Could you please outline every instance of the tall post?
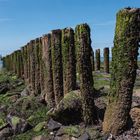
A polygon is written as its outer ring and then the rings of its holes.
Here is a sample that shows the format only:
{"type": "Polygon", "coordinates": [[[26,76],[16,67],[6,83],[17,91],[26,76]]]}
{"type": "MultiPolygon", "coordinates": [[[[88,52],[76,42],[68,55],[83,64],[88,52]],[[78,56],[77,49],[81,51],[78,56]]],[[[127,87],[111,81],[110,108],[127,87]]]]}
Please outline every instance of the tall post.
{"type": "Polygon", "coordinates": [[[109,95],[109,100],[107,108],[105,114],[103,126],[103,131],[106,133],[110,133],[114,135],[118,135],[123,132],[127,129],[130,121],[130,115],[129,115],[131,107],[133,89],[136,77],[137,61],[138,49],[140,38],[139,33],[140,35],[140,9],[135,9],[127,8],[129,9],[124,9],[120,10],[117,14],[117,19],[115,33],[114,42],[114,46],[112,50],[112,67],[111,78],[110,87],[111,91],[109,95]]]}
{"type": "Polygon", "coordinates": [[[59,30],[53,30],[52,33],[51,44],[52,42],[51,46],[52,44],[52,63],[53,77],[54,91],[55,97],[55,101],[56,105],[60,102],[63,97],[63,75],[62,60],[61,45],[61,30],[57,29],[59,30]]]}
{"type": "Polygon", "coordinates": [[[92,67],[92,71],[95,71],[95,67],[94,56],[94,52],[92,48],[91,49],[91,61],[92,67]]]}
{"type": "Polygon", "coordinates": [[[72,28],[66,28],[62,30],[62,53],[63,69],[63,80],[64,90],[64,94],[66,94],[71,91],[76,89],[76,61],[74,41],[74,32],[72,28]]]}
{"type": "Polygon", "coordinates": [[[21,48],[23,61],[23,65],[24,77],[23,77],[26,84],[27,84],[27,77],[28,79],[27,74],[28,70],[27,61],[27,45],[26,45],[21,48]]]}
{"type": "Polygon", "coordinates": [[[30,63],[30,82],[32,93],[31,91],[32,95],[35,95],[35,67],[36,69],[35,62],[35,40],[31,40],[29,45],[30,49],[29,53],[30,63]]]}
{"type": "Polygon", "coordinates": [[[42,94],[45,88],[45,70],[44,66],[45,68],[43,58],[42,59],[43,54],[43,50],[42,37],[39,39],[39,58],[40,62],[39,60],[40,66],[40,82],[41,90],[42,94]]]}
{"type": "Polygon", "coordinates": [[[52,65],[52,60],[51,55],[52,57],[51,50],[51,34],[48,34],[46,35],[42,38],[43,56],[42,56],[44,64],[44,69],[45,85],[45,99],[47,103],[49,108],[50,108],[54,107],[55,103],[55,99],[53,85],[53,80],[52,65]]]}
{"type": "Polygon", "coordinates": [[[31,71],[30,73],[31,68],[31,64],[30,57],[31,53],[30,52],[30,43],[27,43],[27,84],[30,85],[31,81],[31,73],[30,75],[31,71]]]}
{"type": "Polygon", "coordinates": [[[40,43],[40,38],[36,38],[38,39],[35,39],[35,45],[34,49],[35,57],[35,95],[39,95],[41,93],[41,89],[40,76],[40,55],[39,57],[40,53],[40,49],[39,51],[40,43]]]}
{"type": "Polygon", "coordinates": [[[86,125],[90,125],[96,123],[97,121],[97,116],[96,109],[94,103],[94,96],[93,81],[92,69],[91,60],[90,55],[91,57],[91,44],[90,31],[90,27],[86,24],[80,24],[82,25],[77,25],[75,31],[75,41],[76,45],[77,63],[77,68],[80,78],[80,87],[82,100],[83,118],[86,125]]]}
{"type": "Polygon", "coordinates": [[[104,71],[105,73],[109,73],[109,48],[104,48],[104,71]]]}
{"type": "Polygon", "coordinates": [[[99,71],[100,69],[100,49],[97,49],[96,52],[96,62],[95,67],[96,65],[96,70],[99,71]]]}

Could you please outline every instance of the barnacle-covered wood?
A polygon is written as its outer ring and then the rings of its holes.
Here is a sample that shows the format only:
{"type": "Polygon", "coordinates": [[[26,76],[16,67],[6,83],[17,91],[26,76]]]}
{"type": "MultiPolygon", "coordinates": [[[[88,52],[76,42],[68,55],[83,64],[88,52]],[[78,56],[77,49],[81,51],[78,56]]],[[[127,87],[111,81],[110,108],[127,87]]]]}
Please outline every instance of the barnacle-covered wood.
{"type": "Polygon", "coordinates": [[[130,117],[129,113],[131,108],[132,98],[132,96],[134,84],[136,77],[137,62],[138,48],[138,44],[140,40],[139,36],[140,30],[140,9],[134,9],[128,8],[126,9],[120,10],[117,14],[117,20],[115,34],[114,42],[114,46],[112,50],[112,64],[111,81],[110,88],[111,86],[111,91],[109,97],[109,103],[106,110],[104,120],[103,127],[103,131],[106,133],[112,133],[113,135],[117,135],[125,131],[127,128],[130,122],[130,117]]]}
{"type": "Polygon", "coordinates": [[[57,104],[62,100],[63,96],[63,73],[62,58],[62,54],[61,50],[62,52],[61,48],[62,50],[61,43],[61,30],[57,29],[59,30],[53,30],[52,33],[51,41],[52,49],[52,62],[53,78],[54,93],[55,95],[55,103],[57,104]]]}
{"type": "Polygon", "coordinates": [[[104,48],[104,71],[105,73],[109,73],[109,48],[104,48]]]}
{"type": "Polygon", "coordinates": [[[45,85],[45,99],[49,108],[50,108],[54,107],[55,103],[55,99],[53,85],[53,80],[52,65],[51,49],[51,34],[49,34],[45,35],[42,39],[43,53],[42,59],[43,57],[44,65],[44,69],[45,85]]]}
{"type": "Polygon", "coordinates": [[[86,24],[82,24],[77,26],[76,25],[75,34],[76,50],[77,58],[77,68],[80,78],[80,87],[82,100],[83,118],[86,125],[90,125],[96,123],[97,121],[97,116],[95,107],[94,102],[94,97],[93,82],[92,69],[91,60],[90,55],[91,57],[91,44],[90,33],[90,29],[88,25],[86,24]]]}
{"type": "Polygon", "coordinates": [[[30,68],[29,78],[30,77],[29,79],[31,80],[29,80],[31,87],[32,92],[31,90],[32,95],[35,95],[35,67],[36,69],[35,62],[35,40],[31,40],[33,41],[30,41],[29,48],[29,54],[30,56],[29,57],[30,61],[29,59],[30,63],[30,66],[29,64],[30,68]]]}
{"type": "Polygon", "coordinates": [[[42,57],[43,55],[43,50],[42,41],[42,37],[40,38],[39,47],[39,58],[40,62],[39,60],[40,66],[40,87],[41,85],[40,89],[41,87],[41,92],[43,92],[45,88],[45,81],[44,72],[45,74],[44,66],[45,68],[44,62],[42,57]]]}
{"type": "Polygon", "coordinates": [[[71,91],[76,89],[76,61],[74,41],[74,32],[72,28],[66,28],[62,30],[62,53],[63,69],[63,80],[64,90],[64,94],[65,94],[71,91]]]}
{"type": "Polygon", "coordinates": [[[34,51],[35,55],[35,95],[37,95],[41,93],[40,78],[40,60],[39,56],[40,52],[39,48],[40,42],[40,38],[37,38],[35,41],[35,45],[34,49],[35,53],[34,51]]]}
{"type": "Polygon", "coordinates": [[[91,46],[91,61],[92,67],[92,71],[95,71],[95,67],[94,56],[94,52],[91,46]]]}
{"type": "Polygon", "coordinates": [[[95,56],[96,54],[95,58],[96,56],[96,64],[95,64],[97,72],[99,69],[100,71],[100,49],[97,49],[95,53],[96,53],[95,56]]]}

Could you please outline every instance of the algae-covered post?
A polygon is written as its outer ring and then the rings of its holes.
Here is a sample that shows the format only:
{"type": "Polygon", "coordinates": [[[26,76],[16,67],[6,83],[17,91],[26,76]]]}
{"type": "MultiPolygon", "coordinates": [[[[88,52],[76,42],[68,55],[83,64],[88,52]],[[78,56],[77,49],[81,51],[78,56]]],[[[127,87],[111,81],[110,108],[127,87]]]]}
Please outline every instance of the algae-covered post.
{"type": "Polygon", "coordinates": [[[53,30],[52,33],[51,41],[52,49],[52,62],[53,78],[54,91],[55,97],[55,101],[56,105],[60,102],[63,97],[63,73],[62,60],[61,39],[61,30],[57,29],[59,30],[53,30]]]}
{"type": "Polygon", "coordinates": [[[30,58],[30,43],[27,43],[27,50],[26,48],[27,52],[27,83],[28,85],[31,81],[31,77],[30,72],[31,67],[30,63],[31,65],[30,58]]]}
{"type": "Polygon", "coordinates": [[[104,48],[104,71],[105,73],[109,73],[109,48],[104,48]]]}
{"type": "Polygon", "coordinates": [[[8,71],[10,70],[9,67],[9,55],[7,55],[6,58],[6,67],[8,71]]]}
{"type": "Polygon", "coordinates": [[[11,58],[12,55],[10,53],[9,58],[9,62],[8,63],[9,67],[9,71],[12,71],[12,56],[11,58]]]}
{"type": "Polygon", "coordinates": [[[77,68],[79,73],[80,79],[80,86],[82,101],[83,107],[83,118],[85,122],[86,125],[90,125],[95,123],[97,122],[97,118],[96,109],[94,103],[94,97],[93,80],[92,72],[91,57],[91,45],[90,30],[89,26],[86,24],[80,24],[82,25],[77,25],[75,31],[75,37],[77,60],[77,68]]]}
{"type": "Polygon", "coordinates": [[[14,50],[13,55],[13,63],[14,63],[13,67],[13,71],[16,75],[17,68],[16,70],[16,52],[14,50]]]}
{"type": "Polygon", "coordinates": [[[19,55],[20,67],[20,78],[22,78],[23,80],[24,76],[23,78],[24,74],[24,68],[23,57],[21,49],[19,55]]]}
{"type": "Polygon", "coordinates": [[[21,50],[17,50],[16,53],[16,63],[17,71],[17,75],[18,77],[22,77],[21,63],[21,58],[20,60],[21,56],[21,50]]]}
{"type": "Polygon", "coordinates": [[[5,57],[2,57],[2,68],[6,68],[5,61],[5,57]]]}
{"type": "Polygon", "coordinates": [[[38,59],[39,71],[40,71],[39,74],[39,78],[40,88],[41,94],[43,92],[44,88],[44,82],[45,84],[44,79],[44,63],[42,57],[43,56],[42,51],[42,37],[41,37],[39,38],[38,39],[38,57],[39,61],[38,59]]]}
{"type": "Polygon", "coordinates": [[[65,94],[71,91],[76,89],[76,61],[74,41],[74,32],[72,28],[66,28],[62,30],[62,54],[63,70],[63,80],[64,90],[64,94],[65,94]]]}
{"type": "Polygon", "coordinates": [[[106,110],[104,120],[103,127],[103,131],[106,133],[112,133],[113,135],[117,135],[121,133],[126,130],[130,122],[130,118],[129,114],[131,107],[132,100],[132,96],[134,84],[136,77],[137,62],[138,48],[138,44],[140,40],[139,36],[140,32],[140,9],[135,9],[128,8],[121,10],[117,13],[117,18],[115,34],[114,41],[114,46],[112,50],[112,65],[111,80],[110,89],[111,87],[111,92],[109,96],[109,103],[106,110]]]}
{"type": "Polygon", "coordinates": [[[35,39],[35,45],[34,49],[35,57],[35,95],[37,95],[41,93],[40,78],[40,58],[39,57],[40,53],[39,50],[40,52],[39,48],[40,42],[40,38],[36,38],[38,39],[35,39]]]}
{"type": "Polygon", "coordinates": [[[27,62],[27,45],[26,45],[21,48],[23,61],[23,66],[24,76],[24,80],[26,84],[28,82],[26,82],[28,77],[27,76],[28,69],[27,62]]]}
{"type": "Polygon", "coordinates": [[[97,68],[95,68],[97,71],[100,70],[100,49],[97,49],[95,53],[96,60],[95,63],[96,61],[95,67],[97,68]]]}
{"type": "Polygon", "coordinates": [[[30,67],[30,74],[29,72],[30,76],[29,74],[30,78],[30,82],[32,93],[32,95],[35,95],[35,67],[36,69],[35,62],[35,40],[31,40],[29,46],[29,55],[30,61],[29,59],[30,63],[29,65],[30,67]]]}
{"type": "Polygon", "coordinates": [[[52,57],[51,50],[51,34],[46,34],[48,35],[44,35],[43,39],[42,37],[43,56],[42,56],[44,64],[44,71],[45,87],[45,101],[46,101],[49,108],[51,108],[55,106],[55,99],[53,85],[53,80],[52,65],[52,59],[51,55],[52,57]]]}
{"type": "Polygon", "coordinates": [[[95,71],[95,67],[94,58],[94,52],[91,46],[91,61],[92,67],[92,71],[95,71]]]}

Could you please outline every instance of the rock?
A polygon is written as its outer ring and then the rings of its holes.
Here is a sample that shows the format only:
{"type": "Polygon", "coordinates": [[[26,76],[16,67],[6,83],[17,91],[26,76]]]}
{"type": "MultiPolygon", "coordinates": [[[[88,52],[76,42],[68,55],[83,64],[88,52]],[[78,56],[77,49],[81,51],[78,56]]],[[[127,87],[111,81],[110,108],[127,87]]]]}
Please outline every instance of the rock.
{"type": "Polygon", "coordinates": [[[95,103],[98,115],[99,120],[103,121],[104,117],[104,114],[106,109],[106,105],[104,101],[104,98],[103,100],[101,96],[100,98],[96,98],[95,101],[95,103]]]}
{"type": "Polygon", "coordinates": [[[132,101],[132,108],[136,107],[140,107],[140,97],[136,96],[133,96],[132,101]]]}
{"type": "Polygon", "coordinates": [[[32,127],[28,122],[23,119],[20,118],[16,116],[13,116],[9,114],[7,117],[7,121],[11,127],[14,132],[14,134],[16,134],[23,133],[32,128],[32,127]]]}
{"type": "Polygon", "coordinates": [[[115,137],[115,140],[139,140],[140,136],[140,135],[137,129],[133,128],[129,129],[131,130],[126,131],[122,134],[118,136],[115,137]]]}
{"type": "Polygon", "coordinates": [[[8,84],[6,83],[0,83],[0,94],[5,94],[9,89],[8,84]]]}
{"type": "Polygon", "coordinates": [[[140,105],[136,102],[132,102],[132,106],[131,104],[132,108],[139,107],[140,105]]]}
{"type": "Polygon", "coordinates": [[[24,84],[23,81],[19,81],[17,84],[17,86],[20,86],[24,84]]]}
{"type": "Polygon", "coordinates": [[[103,138],[103,140],[115,140],[114,136],[111,134],[106,134],[103,138]]]}
{"type": "Polygon", "coordinates": [[[79,94],[79,91],[73,91],[71,92],[66,94],[65,96],[56,107],[57,108],[55,108],[47,113],[48,115],[54,119],[54,120],[59,122],[65,125],[74,124],[79,124],[82,120],[82,106],[81,97],[77,94],[79,94]]]}
{"type": "Polygon", "coordinates": [[[140,129],[140,108],[136,107],[135,107],[131,109],[130,113],[132,120],[134,124],[133,125],[134,127],[140,129]]]}
{"type": "Polygon", "coordinates": [[[27,96],[29,95],[29,91],[27,86],[21,93],[20,93],[22,97],[27,96]]]}
{"type": "Polygon", "coordinates": [[[62,127],[57,131],[56,136],[61,136],[67,133],[64,132],[64,128],[62,127]]]}
{"type": "Polygon", "coordinates": [[[6,105],[2,105],[1,107],[0,105],[0,112],[3,113],[7,111],[7,106],[6,105]]]}
{"type": "Polygon", "coordinates": [[[13,134],[11,129],[9,128],[11,127],[9,127],[2,129],[0,132],[0,140],[5,140],[10,136],[13,134]]]}
{"type": "Polygon", "coordinates": [[[140,69],[137,69],[137,76],[140,76],[140,69]]]}
{"type": "Polygon", "coordinates": [[[59,127],[63,126],[61,124],[57,122],[52,119],[51,118],[48,122],[47,126],[48,130],[52,131],[56,131],[57,130],[61,128],[59,127]]]}
{"type": "Polygon", "coordinates": [[[86,132],[80,136],[79,139],[80,140],[90,140],[90,137],[88,133],[86,132]]]}
{"type": "Polygon", "coordinates": [[[0,130],[2,130],[2,129],[7,127],[8,126],[8,122],[7,124],[1,117],[0,120],[0,130]]]}
{"type": "Polygon", "coordinates": [[[80,140],[78,138],[72,137],[71,136],[71,140],[80,140]]]}
{"type": "Polygon", "coordinates": [[[73,126],[69,125],[71,126],[63,126],[57,131],[56,136],[68,135],[68,136],[76,138],[80,137],[81,133],[79,127],[80,126],[73,126]]]}
{"type": "Polygon", "coordinates": [[[36,132],[39,132],[45,128],[45,126],[46,122],[39,122],[41,123],[37,124],[33,130],[36,132]]]}
{"type": "Polygon", "coordinates": [[[54,136],[54,132],[50,132],[50,135],[54,136]]]}
{"type": "Polygon", "coordinates": [[[22,110],[27,110],[31,108],[31,101],[29,100],[24,100],[22,104],[22,110]]]}
{"type": "Polygon", "coordinates": [[[42,104],[47,105],[46,101],[44,100],[46,99],[41,96],[39,96],[38,98],[37,96],[37,101],[42,104]]]}
{"type": "Polygon", "coordinates": [[[60,137],[58,136],[55,137],[54,140],[71,140],[71,139],[68,135],[64,135],[60,137]]]}
{"type": "Polygon", "coordinates": [[[33,138],[31,139],[33,140],[50,140],[50,139],[44,136],[39,135],[41,136],[37,136],[33,138]]]}
{"type": "Polygon", "coordinates": [[[16,102],[19,97],[18,95],[14,95],[8,98],[12,101],[10,102],[14,102],[12,103],[16,102]]]}

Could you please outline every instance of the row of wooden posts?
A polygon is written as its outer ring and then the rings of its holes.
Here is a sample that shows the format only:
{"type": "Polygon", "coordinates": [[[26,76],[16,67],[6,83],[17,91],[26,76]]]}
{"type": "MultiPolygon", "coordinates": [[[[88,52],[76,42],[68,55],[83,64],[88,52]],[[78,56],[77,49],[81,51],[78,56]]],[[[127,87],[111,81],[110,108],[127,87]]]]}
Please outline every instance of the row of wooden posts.
{"type": "MultiPolygon", "coordinates": [[[[11,71],[17,74],[19,78],[20,77],[26,79],[27,79],[27,74],[25,71],[24,73],[23,62],[24,64],[23,60],[24,56],[23,54],[26,50],[28,45],[33,41],[33,44],[37,45],[37,42],[40,43],[38,47],[38,50],[36,51],[42,51],[40,50],[41,48],[39,47],[42,47],[42,38],[38,38],[35,40],[33,40],[29,43],[23,47],[22,46],[21,50],[14,51],[12,54],[8,55],[7,55],[2,59],[3,61],[3,67],[6,68],[7,68],[7,70],[11,71]],[[13,64],[13,59],[15,59],[15,61],[13,64]],[[16,63],[17,65],[14,64],[16,63]],[[19,62],[16,62],[17,61],[19,62]]],[[[102,62],[101,58],[100,49],[96,49],[95,52],[92,50],[91,51],[91,59],[92,67],[92,71],[100,71],[100,69],[103,72],[108,73],[110,73],[109,69],[110,67],[110,60],[109,53],[110,55],[109,49],[108,47],[103,49],[103,71],[102,70],[101,69],[101,64],[102,62]]],[[[40,57],[40,60],[44,58],[42,57],[40,57]]],[[[26,55],[28,55],[30,53],[28,52],[26,55]]],[[[24,60],[25,62],[27,61],[25,60],[24,60]]],[[[25,56],[27,57],[29,56],[25,56]]]]}
{"type": "MultiPolygon", "coordinates": [[[[31,41],[24,46],[19,50],[15,51],[11,54],[3,57],[3,67],[10,71],[14,73],[19,77],[24,79],[26,85],[30,85],[32,95],[37,95],[46,90],[46,101],[51,100],[48,102],[50,106],[54,106],[55,102],[51,102],[54,98],[54,91],[56,94],[55,100],[56,104],[62,99],[63,95],[71,91],[76,89],[76,73],[78,73],[78,67],[79,52],[81,56],[82,51],[76,51],[76,45],[76,34],[72,28],[66,28],[62,30],[53,30],[52,33],[45,35],[44,36],[31,41]],[[77,68],[75,67],[77,63],[77,68]]],[[[92,48],[90,42],[87,47],[90,50],[87,50],[89,54],[91,66],[91,71],[99,71],[101,67],[100,53],[100,49],[95,50],[95,59],[94,56],[94,52],[92,48]]],[[[109,74],[109,48],[104,48],[104,72],[109,74]]],[[[87,37],[91,38],[90,37],[90,27],[86,24],[78,25],[79,27],[84,26],[84,28],[88,28],[87,31],[87,37]]],[[[82,50],[85,54],[87,52],[82,50]]],[[[87,64],[88,68],[90,65],[87,64]]]]}
{"type": "MultiPolygon", "coordinates": [[[[93,52],[91,46],[90,31],[90,27],[86,24],[76,25],[75,31],[71,28],[66,28],[62,30],[58,29],[59,30],[54,30],[50,33],[43,36],[43,37],[32,40],[26,45],[20,49],[7,56],[3,58],[3,63],[5,68],[9,71],[11,71],[18,75],[19,77],[24,78],[26,85],[30,86],[31,95],[38,95],[43,92],[45,93],[45,99],[49,108],[53,107],[59,103],[65,95],[69,92],[77,89],[77,73],[80,81],[80,88],[83,99],[83,105],[88,106],[88,111],[85,109],[83,109],[84,119],[86,123],[92,123],[94,119],[92,118],[97,115],[90,114],[89,110],[94,112],[94,99],[92,98],[93,94],[93,78],[92,74],[93,66],[93,52]],[[89,115],[91,119],[89,119],[89,115]]],[[[100,63],[100,60],[96,61],[100,63]]],[[[99,50],[98,53],[99,56],[99,50]]]]}
{"type": "MultiPolygon", "coordinates": [[[[49,108],[53,107],[58,104],[65,94],[73,90],[77,90],[77,73],[80,80],[80,88],[83,92],[82,93],[84,98],[89,100],[93,94],[90,92],[93,92],[93,79],[92,72],[95,70],[100,70],[100,49],[96,50],[96,60],[94,64],[94,53],[92,47],[91,48],[90,27],[86,24],[76,25],[75,31],[71,28],[66,28],[62,30],[58,29],[59,30],[53,30],[52,32],[34,40],[32,40],[20,49],[7,56],[3,57],[3,65],[7,70],[19,75],[17,76],[24,79],[26,85],[29,85],[31,91],[31,95],[38,95],[44,92],[45,94],[45,99],[49,108]]],[[[109,48],[104,48],[104,69],[106,73],[109,73],[109,48]]],[[[92,111],[94,106],[93,107],[94,100],[92,99],[90,106],[92,111]]],[[[85,110],[84,117],[89,116],[85,110]]],[[[86,119],[89,124],[91,120],[86,119]]],[[[84,103],[87,104],[89,103],[84,103]]]]}
{"type": "MultiPolygon", "coordinates": [[[[98,122],[97,110],[94,103],[94,98],[95,92],[93,84],[93,78],[92,71],[94,70],[93,51],[91,47],[90,29],[87,24],[76,25],[75,32],[72,28],[68,28],[61,30],[54,30],[49,34],[35,40],[31,41],[20,50],[16,51],[10,55],[3,58],[4,66],[7,70],[12,71],[20,77],[24,78],[26,84],[31,86],[32,94],[37,95],[44,91],[46,96],[45,97],[49,107],[53,107],[58,104],[65,94],[73,90],[77,89],[76,83],[78,78],[80,85],[80,89],[82,100],[82,104],[83,118],[86,125],[96,123],[98,122]]],[[[116,135],[121,133],[129,127],[130,123],[130,117],[129,113],[131,108],[132,98],[133,89],[136,77],[138,49],[140,40],[140,8],[126,8],[121,10],[117,13],[115,33],[114,42],[114,46],[112,50],[111,75],[110,90],[108,101],[108,104],[105,112],[103,124],[103,131],[106,133],[110,133],[116,135]]],[[[105,57],[104,58],[105,67],[105,72],[109,72],[109,52],[108,48],[104,50],[105,57]]],[[[96,56],[96,70],[100,70],[100,51],[98,50],[95,52],[96,56]]]]}

